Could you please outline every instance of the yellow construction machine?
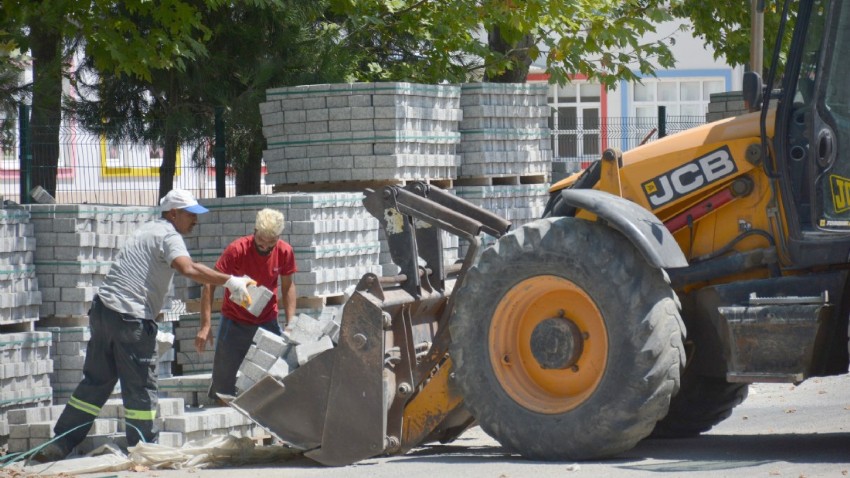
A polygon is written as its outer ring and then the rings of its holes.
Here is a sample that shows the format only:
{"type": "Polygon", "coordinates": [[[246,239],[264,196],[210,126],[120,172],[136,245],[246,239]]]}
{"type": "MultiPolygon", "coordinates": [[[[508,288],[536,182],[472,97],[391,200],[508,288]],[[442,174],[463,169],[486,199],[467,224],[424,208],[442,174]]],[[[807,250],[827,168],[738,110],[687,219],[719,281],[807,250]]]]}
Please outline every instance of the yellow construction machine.
{"type": "Polygon", "coordinates": [[[848,260],[850,256],[850,153],[850,63],[839,59],[850,47],[850,2],[806,0],[799,3],[791,47],[778,88],[773,86],[778,54],[764,86],[758,74],[747,73],[743,89],[753,112],[672,135],[623,153],[610,149],[584,171],[553,186],[544,218],[509,232],[510,223],[426,183],[367,191],[364,206],[382,222],[399,275],[392,277],[364,276],[344,308],[339,344],[280,381],[268,376],[231,403],[281,438],[306,450],[306,455],[326,465],[344,465],[377,455],[402,453],[430,441],[450,441],[476,423],[509,450],[534,460],[575,460],[610,456],[628,450],[645,437],[693,437],[723,420],[746,396],[750,382],[801,382],[809,377],[843,374],[848,372],[848,260]],[[456,234],[470,244],[462,265],[444,268],[441,230],[456,234]],[[484,248],[481,240],[488,235],[498,240],[484,248]]]}

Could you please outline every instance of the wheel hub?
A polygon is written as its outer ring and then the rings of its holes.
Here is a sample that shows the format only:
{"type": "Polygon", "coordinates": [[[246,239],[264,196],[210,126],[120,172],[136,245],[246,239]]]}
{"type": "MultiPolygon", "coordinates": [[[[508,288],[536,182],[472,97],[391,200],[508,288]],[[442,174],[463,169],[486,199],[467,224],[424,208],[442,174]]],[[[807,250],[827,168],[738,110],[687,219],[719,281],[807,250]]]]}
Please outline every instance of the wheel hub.
{"type": "Polygon", "coordinates": [[[531,336],[531,353],[541,368],[562,370],[575,366],[583,350],[583,340],[581,331],[575,323],[565,318],[557,317],[542,320],[534,329],[531,336]]]}

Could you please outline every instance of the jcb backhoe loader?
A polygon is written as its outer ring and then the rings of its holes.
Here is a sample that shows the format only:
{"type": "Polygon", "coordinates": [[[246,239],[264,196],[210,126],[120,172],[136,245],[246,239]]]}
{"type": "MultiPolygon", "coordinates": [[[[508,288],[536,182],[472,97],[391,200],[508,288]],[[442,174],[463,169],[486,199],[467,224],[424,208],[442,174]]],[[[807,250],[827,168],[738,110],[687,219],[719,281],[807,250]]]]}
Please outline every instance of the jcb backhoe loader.
{"type": "Polygon", "coordinates": [[[850,234],[850,62],[840,59],[850,48],[850,3],[832,0],[805,0],[798,4],[795,29],[780,88],[773,88],[778,52],[764,87],[758,75],[746,74],[744,90],[754,112],[666,137],[622,154],[612,149],[580,174],[553,185],[545,217],[511,232],[509,223],[425,183],[366,192],[365,207],[382,222],[399,275],[394,277],[364,276],[344,308],[339,344],[280,381],[268,376],[231,403],[281,438],[305,449],[307,455],[326,465],[344,465],[375,455],[403,453],[428,441],[450,441],[476,423],[509,450],[533,459],[570,460],[603,457],[626,451],[647,436],[682,437],[700,434],[730,415],[752,382],[800,382],[810,377],[843,374],[848,372],[848,267],[850,234]],[[455,233],[470,243],[461,267],[443,267],[440,230],[455,233]],[[499,239],[481,251],[482,234],[499,239]]]}

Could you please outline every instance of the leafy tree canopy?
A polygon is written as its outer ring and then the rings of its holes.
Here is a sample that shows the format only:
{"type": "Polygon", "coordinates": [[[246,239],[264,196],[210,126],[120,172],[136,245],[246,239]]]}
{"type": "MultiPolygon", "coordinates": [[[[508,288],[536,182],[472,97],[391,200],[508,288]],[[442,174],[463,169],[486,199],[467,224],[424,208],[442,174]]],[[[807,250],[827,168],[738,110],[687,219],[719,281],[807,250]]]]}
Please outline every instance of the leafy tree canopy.
{"type": "Polygon", "coordinates": [[[350,79],[363,81],[400,80],[431,82],[446,80],[456,82],[497,76],[516,67],[514,51],[498,52],[488,47],[487,33],[497,28],[508,43],[519,45],[530,60],[545,65],[553,80],[562,83],[568,81],[569,75],[579,73],[611,86],[621,79],[636,79],[636,73],[651,74],[655,69],[672,67],[674,60],[667,44],[663,42],[643,42],[641,36],[653,32],[656,24],[673,18],[667,2],[655,0],[457,0],[448,2],[440,0],[331,0],[331,8],[324,27],[337,33],[340,45],[349,49],[353,56],[350,79]]]}

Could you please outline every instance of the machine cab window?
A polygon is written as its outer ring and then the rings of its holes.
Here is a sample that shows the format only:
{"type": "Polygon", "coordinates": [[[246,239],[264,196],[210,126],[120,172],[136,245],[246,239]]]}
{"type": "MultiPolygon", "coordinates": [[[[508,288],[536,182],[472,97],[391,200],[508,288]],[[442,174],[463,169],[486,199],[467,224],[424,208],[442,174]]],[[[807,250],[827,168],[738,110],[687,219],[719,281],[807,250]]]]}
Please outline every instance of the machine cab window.
{"type": "Polygon", "coordinates": [[[850,61],[843,57],[850,48],[850,9],[839,2],[815,1],[811,12],[805,12],[798,17],[798,35],[805,35],[799,51],[792,51],[790,57],[798,57],[800,62],[790,62],[786,87],[793,88],[791,109],[786,118],[785,137],[786,176],[789,180],[790,192],[800,228],[804,231],[850,230],[850,156],[847,152],[850,145],[850,61]],[[833,45],[827,49],[822,45],[833,45]]]}

